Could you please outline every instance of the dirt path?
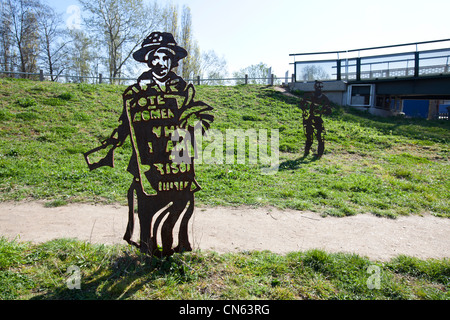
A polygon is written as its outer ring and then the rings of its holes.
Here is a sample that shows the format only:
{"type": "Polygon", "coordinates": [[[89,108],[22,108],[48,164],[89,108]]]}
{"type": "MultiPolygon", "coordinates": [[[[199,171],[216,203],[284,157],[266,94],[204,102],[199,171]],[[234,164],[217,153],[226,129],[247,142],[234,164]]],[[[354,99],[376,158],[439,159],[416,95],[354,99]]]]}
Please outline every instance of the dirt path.
{"type": "MultiPolygon", "coordinates": [[[[371,259],[385,261],[401,254],[418,257],[422,259],[450,257],[450,219],[437,218],[430,215],[401,217],[397,219],[380,218],[370,214],[359,215],[342,218],[329,217],[323,218],[314,213],[270,208],[197,208],[191,221],[191,241],[194,249],[213,250],[220,253],[248,250],[267,250],[282,254],[292,251],[303,251],[315,248],[331,252],[352,252],[371,259]]],[[[17,202],[0,203],[0,235],[13,240],[16,236],[21,241],[42,242],[57,238],[76,238],[96,243],[112,244],[117,243],[125,244],[122,238],[127,222],[127,207],[83,204],[75,204],[54,208],[45,208],[42,202],[17,202]]]]}

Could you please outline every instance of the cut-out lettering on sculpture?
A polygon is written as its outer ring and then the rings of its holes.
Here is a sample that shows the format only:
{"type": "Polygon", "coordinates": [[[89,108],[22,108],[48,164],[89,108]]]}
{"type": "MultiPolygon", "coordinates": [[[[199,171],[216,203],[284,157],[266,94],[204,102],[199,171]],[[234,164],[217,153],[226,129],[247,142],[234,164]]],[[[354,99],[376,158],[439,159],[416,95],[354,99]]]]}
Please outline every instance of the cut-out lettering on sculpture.
{"type": "MultiPolygon", "coordinates": [[[[180,158],[188,161],[181,162],[172,155],[179,144],[194,146],[194,139],[184,139],[181,132],[188,132],[192,138],[195,130],[201,129],[203,134],[208,129],[215,118],[209,113],[214,109],[202,101],[195,101],[195,88],[171,70],[177,66],[179,61],[187,56],[186,50],[178,46],[171,33],[153,32],[143,42],[141,48],[133,54],[134,59],[147,64],[149,69],[138,77],[137,82],[126,89],[123,94],[123,112],[119,119],[120,125],[113,132],[109,138],[103,141],[102,145],[83,154],[91,171],[102,166],[114,166],[114,149],[121,146],[127,137],[131,138],[132,155],[127,169],[133,176],[128,193],[129,219],[124,238],[127,242],[140,248],[142,252],[152,255],[169,256],[175,252],[192,251],[188,236],[188,223],[194,211],[194,194],[201,189],[195,178],[194,162],[195,154],[183,154],[180,158]],[[133,235],[135,203],[137,203],[137,210],[140,226],[140,239],[138,243],[131,239],[133,235]],[[110,147],[106,156],[96,163],[90,163],[89,155],[110,147]],[[178,232],[178,244],[173,248],[174,232],[178,232]],[[176,222],[180,220],[179,231],[174,229],[176,222]],[[188,124],[196,122],[195,126],[188,124]]],[[[195,150],[195,148],[185,148],[182,150],[195,150]]]]}

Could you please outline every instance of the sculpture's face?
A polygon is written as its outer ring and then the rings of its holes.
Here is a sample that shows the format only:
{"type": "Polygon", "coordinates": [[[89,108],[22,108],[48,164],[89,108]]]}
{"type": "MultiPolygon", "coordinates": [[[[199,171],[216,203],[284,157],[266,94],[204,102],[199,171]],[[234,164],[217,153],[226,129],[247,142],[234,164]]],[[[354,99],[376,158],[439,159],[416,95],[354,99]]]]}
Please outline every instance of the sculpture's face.
{"type": "Polygon", "coordinates": [[[317,93],[318,90],[319,91],[321,92],[323,88],[323,84],[321,82],[317,82],[317,84],[316,82],[314,86],[317,93]]]}
{"type": "Polygon", "coordinates": [[[161,79],[167,76],[171,69],[172,65],[172,58],[169,54],[168,49],[160,48],[154,52],[150,58],[148,62],[148,64],[152,71],[152,73],[157,79],[161,79]]]}

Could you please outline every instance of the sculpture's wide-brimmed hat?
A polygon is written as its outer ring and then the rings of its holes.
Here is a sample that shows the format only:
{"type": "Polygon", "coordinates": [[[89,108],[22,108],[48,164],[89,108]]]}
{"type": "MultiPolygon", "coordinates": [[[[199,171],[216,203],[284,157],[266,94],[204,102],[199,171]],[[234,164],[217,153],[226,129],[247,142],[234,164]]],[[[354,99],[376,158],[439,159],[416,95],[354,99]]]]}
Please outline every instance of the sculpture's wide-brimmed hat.
{"type": "Polygon", "coordinates": [[[170,49],[173,53],[176,60],[181,60],[187,56],[187,51],[183,48],[178,46],[172,34],[164,32],[153,32],[144,40],[140,49],[133,53],[133,58],[140,62],[148,62],[148,54],[153,51],[162,47],[170,49]]]}

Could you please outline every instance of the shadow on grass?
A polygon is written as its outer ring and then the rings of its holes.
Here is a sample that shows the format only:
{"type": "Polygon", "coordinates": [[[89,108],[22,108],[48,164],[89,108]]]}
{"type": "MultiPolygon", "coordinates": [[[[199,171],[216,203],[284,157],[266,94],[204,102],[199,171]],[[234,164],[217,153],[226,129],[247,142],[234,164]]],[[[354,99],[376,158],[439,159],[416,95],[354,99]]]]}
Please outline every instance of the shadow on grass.
{"type": "Polygon", "coordinates": [[[79,282],[79,287],[74,286],[74,274],[67,276],[67,281],[62,285],[50,289],[44,293],[34,296],[29,300],[123,300],[131,298],[147,284],[151,283],[158,279],[163,278],[174,284],[182,282],[189,282],[189,276],[186,267],[181,258],[177,257],[159,258],[140,255],[136,256],[127,255],[112,259],[107,266],[99,266],[92,274],[90,270],[95,269],[95,266],[85,273],[80,267],[81,275],[79,282]]]}
{"type": "Polygon", "coordinates": [[[317,155],[315,154],[310,156],[306,155],[303,156],[294,160],[288,160],[281,162],[279,166],[279,170],[283,171],[284,170],[295,170],[301,168],[302,165],[305,165],[316,161],[320,159],[321,158],[317,155]]]}
{"type": "Polygon", "coordinates": [[[336,120],[342,120],[346,122],[353,122],[363,127],[375,128],[383,134],[388,135],[397,135],[419,140],[426,140],[436,142],[446,142],[450,141],[450,121],[444,120],[429,120],[421,118],[406,118],[395,116],[385,117],[373,115],[366,111],[362,111],[349,107],[340,107],[342,111],[333,114],[329,117],[336,120]]]}
{"type": "MultiPolygon", "coordinates": [[[[367,110],[363,111],[351,107],[341,106],[333,103],[332,114],[325,117],[335,120],[355,123],[363,127],[375,128],[382,133],[388,135],[398,135],[419,140],[425,140],[443,143],[450,141],[450,121],[446,120],[430,120],[422,118],[407,118],[396,116],[383,117],[370,114],[367,110]]],[[[295,97],[288,96],[280,92],[273,90],[262,90],[258,95],[279,100],[283,102],[296,105],[301,99],[301,95],[295,93],[295,97]]]]}

